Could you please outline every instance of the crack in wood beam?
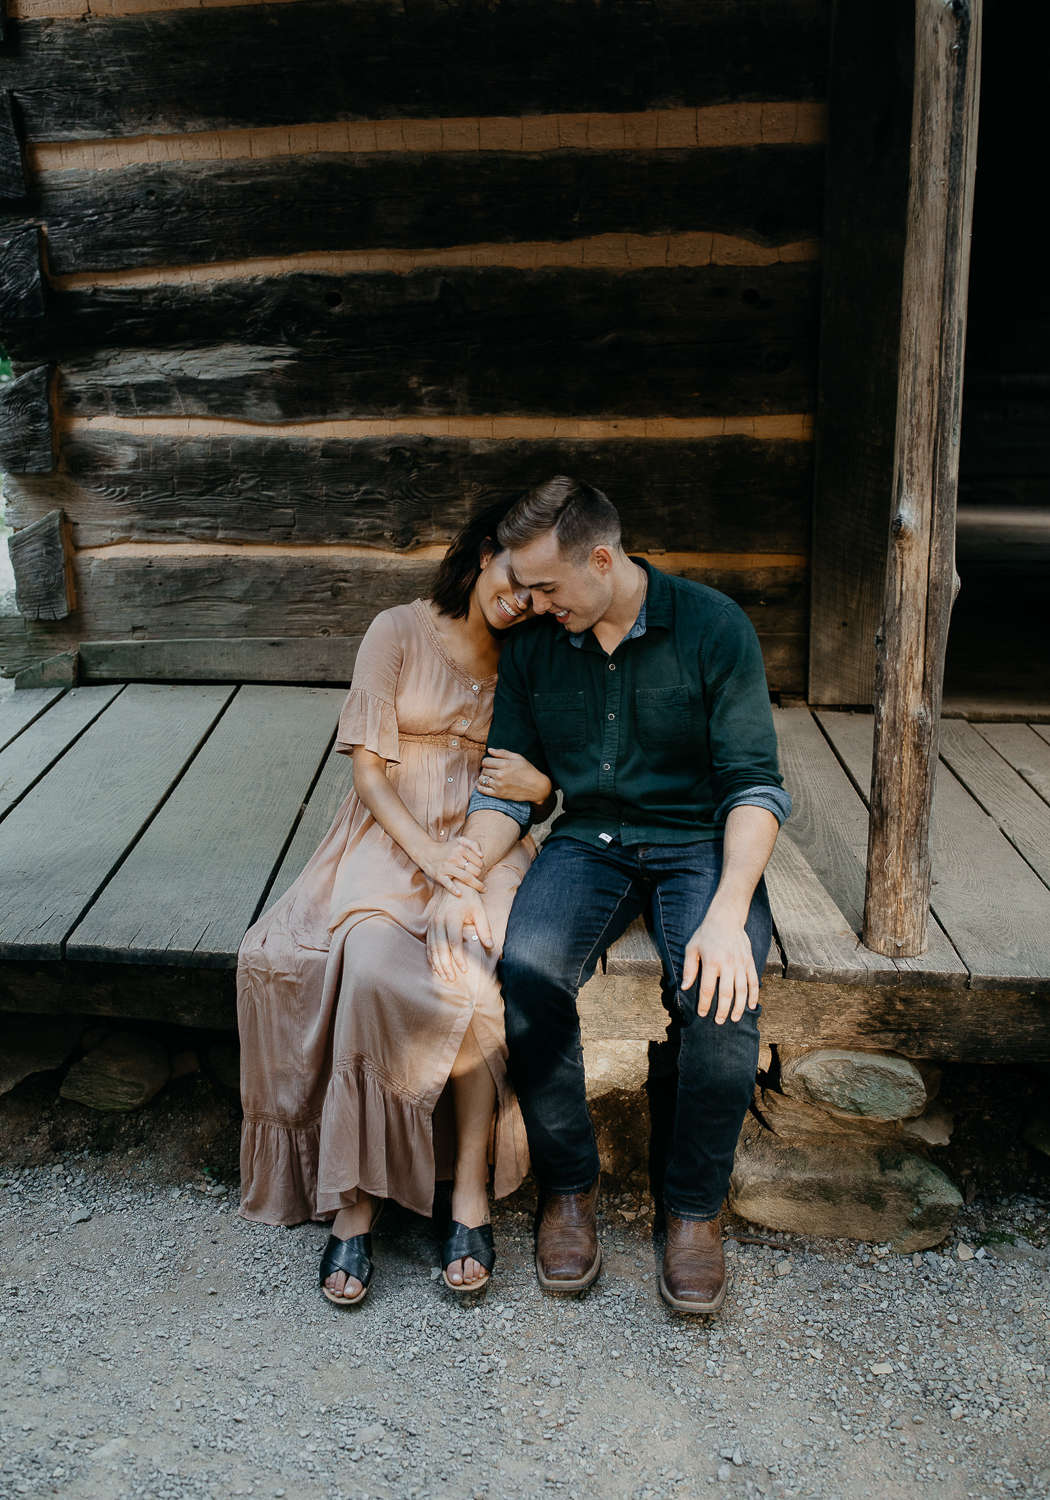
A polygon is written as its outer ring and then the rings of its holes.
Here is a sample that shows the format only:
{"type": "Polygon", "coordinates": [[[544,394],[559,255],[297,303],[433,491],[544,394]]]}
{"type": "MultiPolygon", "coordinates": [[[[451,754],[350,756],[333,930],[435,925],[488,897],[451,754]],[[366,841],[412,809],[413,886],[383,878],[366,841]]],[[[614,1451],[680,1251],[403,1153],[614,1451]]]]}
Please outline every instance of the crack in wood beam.
{"type": "Polygon", "coordinates": [[[606,150],[640,150],[824,143],[826,110],[820,102],[733,103],[696,108],[616,114],[578,114],[448,119],[359,121],[249,128],[66,142],[41,142],[26,147],[30,170],[40,173],[71,169],[105,171],[140,164],[188,161],[255,159],[287,155],[371,152],[542,152],[563,149],[606,150]]]}
{"type": "Polygon", "coordinates": [[[703,232],[670,235],[609,234],[564,242],[468,245],[443,249],[316,252],[174,267],[152,267],[72,273],[51,278],[51,285],[63,291],[92,286],[143,286],[205,283],[259,276],[312,273],[344,274],[368,271],[404,274],[427,267],[505,267],[519,269],[570,267],[633,270],[645,267],[761,266],[819,260],[821,242],[811,239],[777,247],[762,246],[741,238],[703,232]]]}
{"type": "MultiPolygon", "coordinates": [[[[266,559],[363,558],[380,565],[396,565],[407,559],[414,561],[441,561],[447,549],[443,544],[427,545],[399,552],[387,552],[379,549],[346,543],[303,544],[213,542],[156,542],[124,542],[78,548],[75,553],[76,559],[167,559],[221,557],[248,557],[266,559]]],[[[805,569],[808,560],[806,554],[644,551],[644,555],[661,571],[675,573],[693,569],[702,570],[738,571],[774,568],[805,569]]]]}

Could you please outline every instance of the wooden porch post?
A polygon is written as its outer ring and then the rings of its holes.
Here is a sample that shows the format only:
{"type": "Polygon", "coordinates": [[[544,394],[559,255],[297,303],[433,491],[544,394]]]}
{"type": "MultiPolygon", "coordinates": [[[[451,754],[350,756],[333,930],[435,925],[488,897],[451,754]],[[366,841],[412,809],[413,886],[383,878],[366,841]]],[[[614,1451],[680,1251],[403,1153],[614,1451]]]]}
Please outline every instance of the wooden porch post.
{"type": "Polygon", "coordinates": [[[976,149],[981,0],[916,0],[915,59],[907,228],[904,269],[894,468],[894,496],[883,621],[877,643],[874,750],[863,942],[886,956],[914,956],[925,951],[930,895],[929,825],[936,769],[946,641],[955,589],[954,543],[968,266],[976,149]]]}

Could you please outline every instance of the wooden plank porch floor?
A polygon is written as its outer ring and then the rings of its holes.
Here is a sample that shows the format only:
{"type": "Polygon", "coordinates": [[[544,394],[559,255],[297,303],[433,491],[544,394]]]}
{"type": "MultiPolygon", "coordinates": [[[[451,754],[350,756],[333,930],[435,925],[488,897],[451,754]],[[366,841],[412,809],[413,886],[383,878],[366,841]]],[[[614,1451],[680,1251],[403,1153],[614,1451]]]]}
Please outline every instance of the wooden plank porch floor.
{"type": "MultiPolygon", "coordinates": [[[[352,784],[350,763],[332,749],[343,688],[140,684],[20,691],[0,703],[0,1009],[163,1015],[224,1027],[232,1023],[232,975],[240,938],[259,912],[291,885],[352,784]]],[[[945,720],[932,833],[934,882],[929,950],[921,959],[886,960],[861,946],[872,717],[795,707],[774,709],[784,772],[795,806],[767,873],[777,938],[764,976],[763,1031],[774,1041],[856,1041],[934,1056],[1050,1056],[1050,726],[945,720]]],[[[659,1034],[658,963],[640,923],[607,954],[605,971],[580,998],[585,1027],[608,1036],[659,1034]]]]}

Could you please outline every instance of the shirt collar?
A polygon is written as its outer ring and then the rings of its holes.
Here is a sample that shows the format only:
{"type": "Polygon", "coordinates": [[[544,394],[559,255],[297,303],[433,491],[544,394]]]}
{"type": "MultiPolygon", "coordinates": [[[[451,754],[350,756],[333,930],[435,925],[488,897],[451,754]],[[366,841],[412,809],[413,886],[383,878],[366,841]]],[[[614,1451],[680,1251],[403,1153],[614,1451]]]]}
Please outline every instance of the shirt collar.
{"type": "MultiPolygon", "coordinates": [[[[644,636],[648,626],[670,627],[671,622],[671,604],[670,589],[663,574],[642,558],[632,557],[632,561],[644,568],[648,579],[647,591],[634,624],[622,640],[628,641],[644,636]]],[[[578,649],[582,649],[591,631],[576,633],[566,632],[569,643],[578,649]]]]}

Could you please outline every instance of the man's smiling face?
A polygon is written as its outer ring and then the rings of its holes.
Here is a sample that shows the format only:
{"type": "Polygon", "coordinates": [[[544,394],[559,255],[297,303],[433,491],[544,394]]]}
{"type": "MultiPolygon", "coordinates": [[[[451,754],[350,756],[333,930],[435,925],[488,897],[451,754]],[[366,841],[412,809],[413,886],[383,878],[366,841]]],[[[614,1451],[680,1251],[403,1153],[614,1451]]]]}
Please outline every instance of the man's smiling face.
{"type": "Polygon", "coordinates": [[[524,547],[510,549],[508,556],[510,573],[516,585],[530,592],[534,614],[550,613],[572,633],[580,633],[593,627],[605,614],[612,600],[612,556],[609,548],[597,545],[583,563],[577,563],[562,550],[552,529],[524,547]]]}

